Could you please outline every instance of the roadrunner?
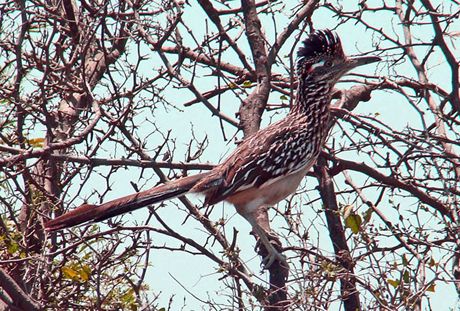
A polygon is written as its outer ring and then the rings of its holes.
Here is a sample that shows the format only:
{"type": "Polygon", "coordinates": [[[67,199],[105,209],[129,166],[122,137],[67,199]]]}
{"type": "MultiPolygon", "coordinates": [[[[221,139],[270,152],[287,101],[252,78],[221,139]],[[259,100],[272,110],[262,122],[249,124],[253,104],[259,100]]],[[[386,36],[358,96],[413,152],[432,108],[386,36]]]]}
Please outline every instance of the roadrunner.
{"type": "Polygon", "coordinates": [[[329,30],[313,32],[302,44],[298,51],[296,67],[298,80],[298,86],[295,102],[287,116],[283,119],[246,138],[227,159],[208,172],[186,177],[140,192],[99,205],[85,204],[45,224],[46,229],[50,231],[69,227],[90,221],[101,221],[143,207],[189,193],[205,194],[205,204],[214,204],[224,200],[233,204],[239,214],[243,216],[250,224],[269,254],[263,261],[267,267],[276,260],[285,264],[285,259],[269,241],[270,227],[265,211],[294,192],[302,179],[314,164],[326,139],[330,117],[329,107],[333,88],[340,77],[353,68],[381,60],[377,57],[348,58],[344,54],[339,37],[329,30]]]}

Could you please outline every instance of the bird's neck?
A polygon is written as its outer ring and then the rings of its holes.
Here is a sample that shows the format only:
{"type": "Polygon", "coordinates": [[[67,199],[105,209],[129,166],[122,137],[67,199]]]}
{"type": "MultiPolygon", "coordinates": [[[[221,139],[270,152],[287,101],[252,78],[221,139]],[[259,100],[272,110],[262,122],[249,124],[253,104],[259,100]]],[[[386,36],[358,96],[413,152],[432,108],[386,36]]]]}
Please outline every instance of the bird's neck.
{"type": "Polygon", "coordinates": [[[331,99],[332,87],[326,82],[321,81],[317,82],[308,81],[308,79],[303,81],[299,81],[299,85],[297,91],[295,102],[291,109],[291,113],[298,114],[306,114],[310,116],[315,116],[319,114],[328,114],[329,106],[331,99]]]}

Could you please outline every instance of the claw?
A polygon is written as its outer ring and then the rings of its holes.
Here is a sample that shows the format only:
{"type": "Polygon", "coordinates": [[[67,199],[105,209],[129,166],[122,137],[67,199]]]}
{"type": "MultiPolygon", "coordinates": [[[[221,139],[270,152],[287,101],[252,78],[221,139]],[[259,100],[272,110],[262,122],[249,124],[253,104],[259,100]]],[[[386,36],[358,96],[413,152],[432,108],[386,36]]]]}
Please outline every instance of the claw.
{"type": "Polygon", "coordinates": [[[264,269],[268,269],[276,260],[283,266],[287,268],[288,264],[285,256],[281,254],[279,250],[274,246],[276,245],[279,249],[281,246],[277,236],[272,232],[268,232],[264,231],[261,227],[257,226],[253,226],[253,229],[259,238],[256,244],[256,248],[259,248],[261,242],[268,253],[263,259],[261,265],[263,265],[264,269]]]}
{"type": "Polygon", "coordinates": [[[275,260],[279,262],[281,266],[288,267],[288,264],[285,256],[280,253],[271,243],[269,243],[270,247],[268,247],[264,245],[267,250],[268,254],[267,256],[263,258],[262,263],[264,269],[268,269],[275,261],[275,260]]]}

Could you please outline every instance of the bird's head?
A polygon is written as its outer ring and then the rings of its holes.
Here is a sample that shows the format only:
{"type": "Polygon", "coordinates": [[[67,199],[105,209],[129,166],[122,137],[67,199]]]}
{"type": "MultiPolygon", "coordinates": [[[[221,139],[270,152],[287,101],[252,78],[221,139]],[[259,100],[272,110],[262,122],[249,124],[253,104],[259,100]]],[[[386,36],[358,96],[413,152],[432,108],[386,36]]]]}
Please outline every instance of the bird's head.
{"type": "Polygon", "coordinates": [[[343,51],[340,39],[336,34],[329,30],[319,30],[314,32],[303,42],[303,46],[299,48],[297,55],[297,73],[302,82],[312,83],[322,81],[329,83],[333,85],[348,71],[356,67],[378,61],[381,58],[372,56],[368,57],[360,57],[350,58],[346,57],[343,51]]]}

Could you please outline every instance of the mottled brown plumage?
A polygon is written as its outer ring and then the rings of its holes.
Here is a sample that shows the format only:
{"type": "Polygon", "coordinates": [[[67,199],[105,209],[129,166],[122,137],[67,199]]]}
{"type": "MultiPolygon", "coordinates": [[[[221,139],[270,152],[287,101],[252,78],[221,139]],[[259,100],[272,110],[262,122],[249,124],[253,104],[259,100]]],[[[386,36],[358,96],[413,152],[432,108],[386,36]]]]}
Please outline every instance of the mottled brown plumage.
{"type": "Polygon", "coordinates": [[[315,32],[306,39],[298,52],[297,68],[298,86],[295,103],[290,112],[285,118],[269,126],[246,138],[228,158],[209,172],[184,178],[129,196],[108,202],[98,206],[84,205],[45,224],[47,230],[56,230],[89,221],[98,221],[137,209],[148,205],[191,192],[204,194],[206,204],[213,204],[225,200],[234,204],[239,214],[249,221],[270,255],[265,264],[269,265],[275,260],[284,261],[284,257],[277,252],[267,238],[270,228],[265,212],[268,207],[274,205],[294,192],[302,179],[315,162],[327,135],[330,116],[329,107],[333,87],[340,77],[352,68],[380,60],[376,57],[348,58],[344,55],[339,38],[329,30],[315,32]]]}

